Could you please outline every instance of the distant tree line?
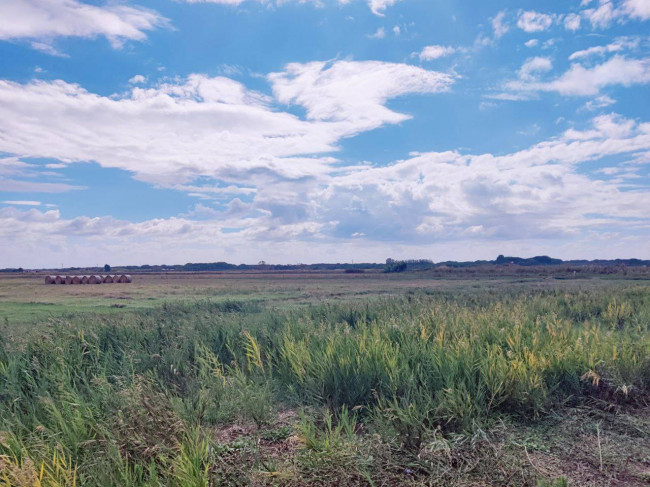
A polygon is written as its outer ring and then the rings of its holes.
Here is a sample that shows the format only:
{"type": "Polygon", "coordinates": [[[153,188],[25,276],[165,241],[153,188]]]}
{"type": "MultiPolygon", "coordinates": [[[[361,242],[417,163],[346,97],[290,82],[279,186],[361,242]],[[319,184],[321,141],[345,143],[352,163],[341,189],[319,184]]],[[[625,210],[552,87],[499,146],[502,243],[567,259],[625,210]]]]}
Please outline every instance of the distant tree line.
{"type": "MultiPolygon", "coordinates": [[[[446,261],[434,263],[431,259],[406,259],[398,260],[390,258],[383,263],[330,263],[275,265],[261,261],[257,264],[233,264],[222,261],[209,263],[188,263],[180,265],[167,265],[111,266],[107,264],[102,267],[72,267],[61,269],[56,269],[57,272],[73,272],[78,271],[89,272],[135,272],[139,271],[150,272],[207,272],[239,270],[276,271],[324,271],[326,270],[359,271],[374,270],[389,273],[411,271],[423,271],[431,269],[454,269],[491,266],[505,266],[512,265],[525,267],[554,266],[564,265],[581,267],[586,266],[611,267],[637,267],[650,266],[650,260],[632,259],[590,260],[564,260],[543,256],[538,256],[527,258],[500,255],[494,260],[458,261],[446,261]]],[[[24,272],[23,267],[0,269],[0,273],[17,273],[24,272]]]]}

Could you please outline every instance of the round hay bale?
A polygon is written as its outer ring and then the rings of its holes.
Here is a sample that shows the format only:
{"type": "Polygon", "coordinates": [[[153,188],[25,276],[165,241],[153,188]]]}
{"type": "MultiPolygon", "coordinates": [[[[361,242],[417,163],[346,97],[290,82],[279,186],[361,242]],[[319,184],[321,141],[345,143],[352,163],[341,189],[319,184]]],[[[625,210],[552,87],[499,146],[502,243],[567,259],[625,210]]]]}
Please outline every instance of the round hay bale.
{"type": "Polygon", "coordinates": [[[65,279],[65,284],[71,285],[72,283],[73,285],[73,276],[66,276],[65,279]]]}
{"type": "Polygon", "coordinates": [[[103,283],[113,283],[113,277],[110,275],[107,275],[103,276],[103,283]]]}
{"type": "Polygon", "coordinates": [[[74,275],[72,279],[72,284],[81,284],[81,276],[74,275]]]}
{"type": "Polygon", "coordinates": [[[65,284],[65,280],[63,276],[58,275],[56,276],[55,277],[55,284],[65,284]]]}
{"type": "Polygon", "coordinates": [[[102,277],[99,275],[91,275],[89,278],[88,283],[91,284],[101,284],[103,281],[102,277]]]}
{"type": "Polygon", "coordinates": [[[81,277],[81,284],[88,284],[89,282],[89,276],[86,275],[81,277]]]}
{"type": "Polygon", "coordinates": [[[45,277],[45,281],[44,279],[45,284],[55,284],[55,280],[56,276],[50,275],[46,276],[45,277]]]}

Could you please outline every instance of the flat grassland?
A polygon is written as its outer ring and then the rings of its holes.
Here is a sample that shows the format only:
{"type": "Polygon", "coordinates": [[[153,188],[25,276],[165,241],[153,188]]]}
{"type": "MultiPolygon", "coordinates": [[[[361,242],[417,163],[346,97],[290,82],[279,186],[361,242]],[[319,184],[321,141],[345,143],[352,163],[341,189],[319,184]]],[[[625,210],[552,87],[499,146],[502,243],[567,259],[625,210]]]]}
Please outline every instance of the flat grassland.
{"type": "Polygon", "coordinates": [[[378,273],[230,272],[135,275],[133,284],[45,285],[40,275],[0,276],[0,486],[83,486],[351,485],[478,486],[649,485],[650,476],[650,281],[617,275],[557,279],[552,276],[436,277],[427,272],[392,275],[378,273]]]}
{"type": "Polygon", "coordinates": [[[386,274],[372,271],[361,274],[347,274],[340,272],[218,272],[137,274],[131,284],[71,285],[45,285],[41,274],[0,275],[0,323],[21,333],[39,329],[51,319],[82,314],[110,314],[158,308],[165,304],[206,300],[216,302],[228,300],[255,301],[269,306],[287,308],[321,303],[360,300],[371,300],[383,297],[417,293],[466,293],[475,294],[479,291],[494,293],[528,290],[532,291],[550,289],[573,291],[589,291],[627,287],[635,283],[650,283],[650,273],[642,279],[631,280],[619,275],[602,278],[594,275],[587,278],[557,280],[551,277],[485,276],[471,277],[462,274],[452,278],[433,277],[427,273],[386,274]]]}

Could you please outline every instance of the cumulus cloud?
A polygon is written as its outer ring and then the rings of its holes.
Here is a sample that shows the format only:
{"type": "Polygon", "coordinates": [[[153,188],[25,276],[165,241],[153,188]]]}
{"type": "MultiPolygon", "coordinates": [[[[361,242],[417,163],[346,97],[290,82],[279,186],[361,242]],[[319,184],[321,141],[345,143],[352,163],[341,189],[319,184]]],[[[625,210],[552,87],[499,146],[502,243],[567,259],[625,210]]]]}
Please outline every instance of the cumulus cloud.
{"type": "Polygon", "coordinates": [[[272,82],[274,96],[279,102],[287,104],[292,103],[306,107],[308,120],[338,122],[347,135],[375,128],[384,123],[398,123],[408,119],[408,115],[392,111],[384,105],[388,99],[412,93],[437,93],[447,91],[454,80],[453,76],[408,65],[373,61],[358,62],[346,61],[331,62],[315,62],[303,64],[296,63],[288,64],[283,72],[269,74],[268,79],[272,82]]]}
{"type": "Polygon", "coordinates": [[[633,18],[642,20],[646,20],[650,19],[650,3],[646,0],[625,0],[623,3],[623,9],[633,18]]]}
{"type": "MultiPolygon", "coordinates": [[[[167,24],[167,20],[155,11],[138,6],[129,6],[117,3],[110,3],[103,5],[94,5],[75,0],[3,0],[0,4],[0,40],[32,39],[49,40],[59,37],[73,37],[92,38],[102,36],[107,38],[113,46],[119,47],[127,40],[142,40],[146,38],[146,32],[167,24]]],[[[31,44],[35,48],[48,51],[52,54],[57,52],[49,43],[39,42],[31,44]]]]}
{"type": "MultiPolygon", "coordinates": [[[[594,28],[608,28],[615,22],[624,23],[630,20],[644,21],[650,19],[650,4],[645,0],[623,0],[618,2],[611,0],[599,0],[596,7],[585,9],[581,12],[582,16],[589,21],[594,28]]],[[[587,3],[582,6],[592,3],[587,3]]]]}
{"type": "Polygon", "coordinates": [[[602,178],[599,173],[589,171],[589,162],[612,157],[634,159],[650,152],[650,125],[611,114],[596,117],[582,130],[570,129],[559,135],[523,150],[506,154],[463,154],[456,151],[419,153],[384,166],[369,164],[334,170],[314,181],[297,180],[259,188],[249,203],[235,197],[227,209],[220,212],[202,204],[184,216],[132,222],[106,217],[86,217],[66,218],[57,210],[41,211],[8,207],[0,209],[0,238],[25,254],[59,241],[61,248],[73,248],[85,239],[123,257],[137,255],[153,242],[169,252],[160,258],[169,262],[180,248],[200,254],[200,246],[218,246],[235,252],[231,256],[257,247],[269,252],[274,242],[282,241],[283,261],[310,260],[302,258],[317,249],[321,256],[343,248],[349,257],[363,255],[362,247],[350,247],[352,241],[372,242],[373,253],[403,245],[412,249],[420,245],[480,245],[490,247],[491,243],[557,241],[587,235],[593,240],[621,228],[648,233],[650,194],[646,188],[629,189],[623,178],[602,178]]]}
{"type": "Polygon", "coordinates": [[[571,31],[577,31],[580,27],[581,21],[581,17],[577,14],[572,13],[567,15],[564,19],[564,25],[565,29],[571,31]]]}
{"type": "Polygon", "coordinates": [[[515,92],[537,92],[542,91],[559,93],[563,95],[582,96],[589,96],[598,94],[601,89],[608,86],[617,85],[629,86],[636,84],[645,84],[650,82],[650,59],[629,59],[617,55],[603,63],[589,68],[577,63],[572,65],[566,72],[559,77],[549,81],[527,80],[519,80],[506,83],[506,88],[515,92]]]}
{"type": "Polygon", "coordinates": [[[420,60],[424,61],[428,61],[436,59],[450,55],[456,52],[456,48],[450,46],[433,45],[424,47],[418,55],[420,60]]]}
{"type": "Polygon", "coordinates": [[[589,21],[594,28],[606,28],[616,19],[620,16],[622,12],[616,8],[613,2],[608,0],[605,1],[601,0],[599,6],[595,8],[586,9],[582,11],[582,15],[589,21]]]}
{"type": "Polygon", "coordinates": [[[138,84],[143,83],[146,81],[146,77],[142,75],[136,75],[129,79],[129,83],[132,84],[138,84]]]}
{"type": "Polygon", "coordinates": [[[446,90],[454,80],[452,76],[404,64],[373,62],[336,61],[288,65],[285,71],[268,75],[276,98],[279,103],[300,105],[307,110],[307,119],[273,108],[274,99],[227,78],[192,75],[184,80],[158,84],[147,88],[135,86],[124,95],[104,96],[89,92],[80,86],[62,81],[34,81],[24,84],[0,80],[0,151],[22,157],[42,157],[58,159],[62,163],[94,161],[105,167],[119,168],[135,174],[138,179],[161,185],[186,184],[201,176],[242,183],[248,180],[314,177],[328,172],[335,159],[322,154],[338,150],[337,142],[342,138],[381,126],[406,121],[410,116],[387,108],[384,104],[391,98],[414,93],[429,94],[446,90]]]}
{"type": "Polygon", "coordinates": [[[553,16],[548,14],[539,13],[535,11],[524,11],[519,16],[517,23],[518,27],[526,32],[540,32],[548,29],[552,24],[553,20],[553,16]]]}

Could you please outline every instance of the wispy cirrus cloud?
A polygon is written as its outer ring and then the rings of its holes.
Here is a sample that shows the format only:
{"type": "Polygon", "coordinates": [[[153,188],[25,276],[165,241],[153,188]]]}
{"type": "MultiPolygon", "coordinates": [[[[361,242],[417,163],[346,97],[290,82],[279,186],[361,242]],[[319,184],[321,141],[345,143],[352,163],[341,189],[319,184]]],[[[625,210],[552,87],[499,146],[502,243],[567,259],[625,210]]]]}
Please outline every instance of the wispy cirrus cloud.
{"type": "Polygon", "coordinates": [[[4,204],[14,206],[39,206],[42,204],[40,201],[26,200],[6,200],[1,202],[4,204]]]}
{"type": "Polygon", "coordinates": [[[595,46],[582,50],[574,52],[569,56],[569,60],[578,60],[598,56],[603,56],[612,53],[616,53],[628,50],[636,49],[640,43],[640,38],[636,37],[619,37],[614,40],[614,42],[604,45],[595,46]]]}

